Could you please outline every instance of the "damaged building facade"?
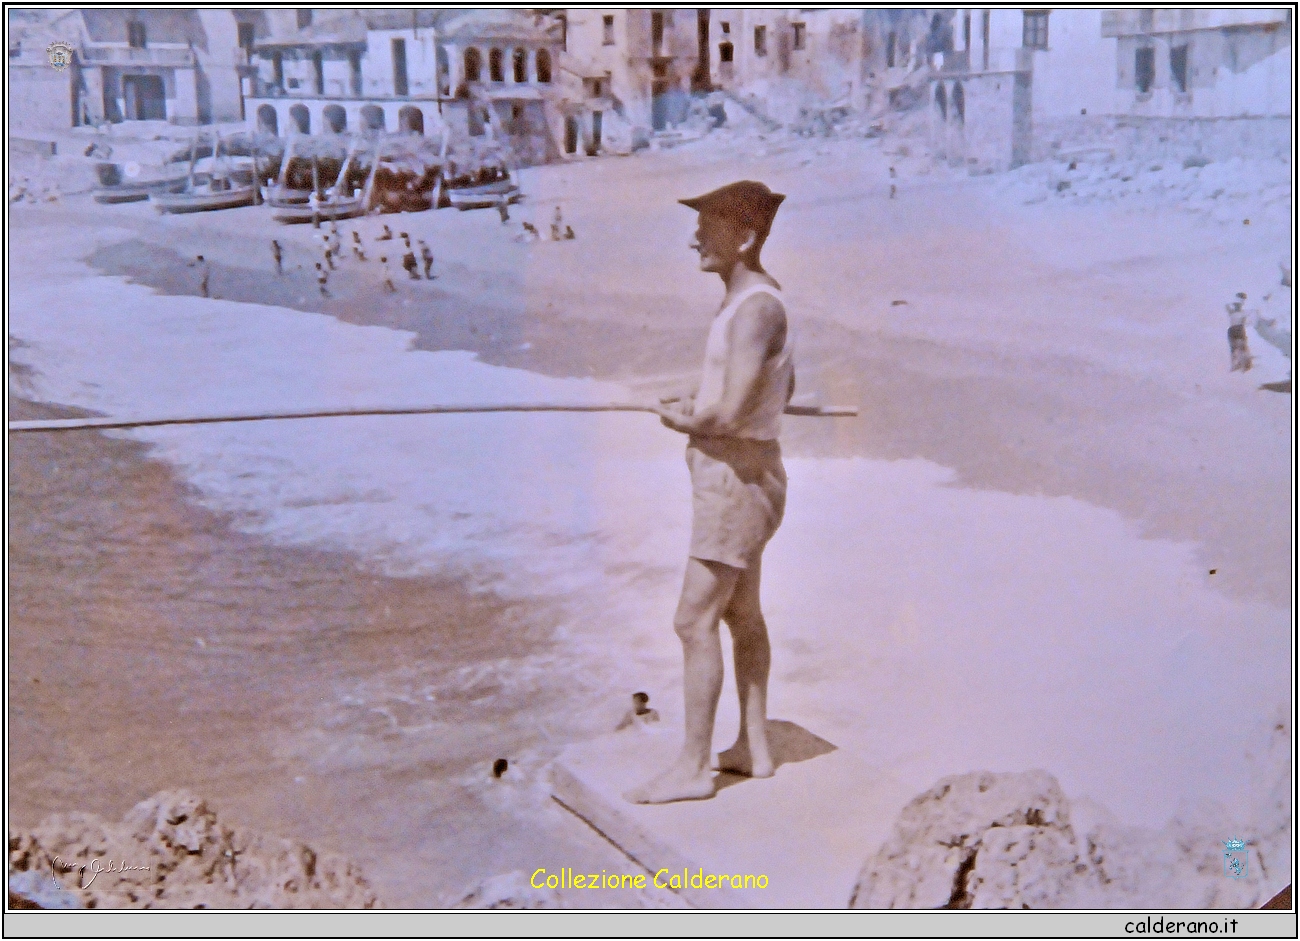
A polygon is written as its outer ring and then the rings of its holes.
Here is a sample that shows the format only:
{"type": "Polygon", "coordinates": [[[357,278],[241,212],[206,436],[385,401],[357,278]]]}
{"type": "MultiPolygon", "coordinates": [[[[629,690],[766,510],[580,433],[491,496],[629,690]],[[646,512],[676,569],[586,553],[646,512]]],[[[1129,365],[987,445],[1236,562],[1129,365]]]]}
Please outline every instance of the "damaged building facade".
{"type": "Polygon", "coordinates": [[[940,42],[931,53],[930,114],[932,147],[941,159],[987,169],[1004,169],[1090,145],[1115,148],[1166,149],[1220,155],[1261,143],[1282,147],[1291,111],[1291,15],[1289,10],[1205,9],[1112,10],[1061,8],[1028,10],[980,9],[946,11],[947,27],[934,31],[940,42]]]}

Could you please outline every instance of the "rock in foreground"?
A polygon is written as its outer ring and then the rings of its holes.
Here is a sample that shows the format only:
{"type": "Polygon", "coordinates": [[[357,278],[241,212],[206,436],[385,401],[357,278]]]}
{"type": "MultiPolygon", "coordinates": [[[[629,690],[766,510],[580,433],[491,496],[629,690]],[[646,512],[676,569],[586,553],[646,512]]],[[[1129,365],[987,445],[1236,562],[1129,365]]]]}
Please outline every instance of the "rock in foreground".
{"type": "Polygon", "coordinates": [[[336,855],[319,854],[304,844],[225,826],[202,799],[184,791],[163,791],[136,805],[120,823],[109,823],[90,813],[53,814],[30,832],[9,836],[9,894],[39,907],[214,909],[373,908],[378,904],[374,892],[356,865],[336,855]]]}

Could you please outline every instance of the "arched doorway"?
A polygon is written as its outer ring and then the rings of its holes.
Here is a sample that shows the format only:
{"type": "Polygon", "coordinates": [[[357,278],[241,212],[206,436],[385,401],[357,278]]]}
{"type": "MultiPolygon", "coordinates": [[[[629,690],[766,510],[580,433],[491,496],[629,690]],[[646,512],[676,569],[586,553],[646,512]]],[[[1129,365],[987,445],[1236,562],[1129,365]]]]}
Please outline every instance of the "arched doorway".
{"type": "Polygon", "coordinates": [[[464,57],[464,63],[465,81],[470,82],[477,82],[481,81],[482,59],[480,51],[476,47],[471,47],[465,50],[464,57]]]}
{"type": "Polygon", "coordinates": [[[492,82],[504,82],[504,70],[503,66],[504,58],[502,51],[498,48],[492,48],[489,52],[488,65],[489,63],[489,80],[492,82]]]}
{"type": "Polygon", "coordinates": [[[330,104],[323,109],[322,118],[327,129],[333,133],[342,133],[346,130],[347,124],[346,111],[340,105],[330,104]]]}
{"type": "Polygon", "coordinates": [[[946,121],[948,111],[947,96],[944,83],[937,83],[934,99],[936,107],[942,121],[946,121]]]}
{"type": "Polygon", "coordinates": [[[302,134],[311,134],[310,112],[306,106],[302,104],[296,104],[290,108],[289,113],[290,118],[298,132],[302,134]]]}
{"type": "Polygon", "coordinates": [[[538,83],[550,83],[552,79],[551,74],[551,58],[548,50],[542,49],[536,53],[536,74],[538,83]]]}
{"type": "Polygon", "coordinates": [[[520,84],[526,83],[528,79],[527,72],[527,52],[522,48],[516,48],[513,53],[512,60],[514,82],[520,84]]]}
{"type": "Polygon", "coordinates": [[[376,105],[367,105],[362,107],[360,114],[362,127],[366,131],[383,131],[385,128],[385,117],[383,109],[376,105]]]}
{"type": "Polygon", "coordinates": [[[401,108],[398,115],[398,129],[403,132],[424,135],[424,120],[422,110],[417,107],[408,105],[401,108]]]}
{"type": "Polygon", "coordinates": [[[257,122],[259,134],[260,133],[278,136],[278,117],[275,108],[268,104],[263,104],[258,108],[257,115],[257,122]]]}

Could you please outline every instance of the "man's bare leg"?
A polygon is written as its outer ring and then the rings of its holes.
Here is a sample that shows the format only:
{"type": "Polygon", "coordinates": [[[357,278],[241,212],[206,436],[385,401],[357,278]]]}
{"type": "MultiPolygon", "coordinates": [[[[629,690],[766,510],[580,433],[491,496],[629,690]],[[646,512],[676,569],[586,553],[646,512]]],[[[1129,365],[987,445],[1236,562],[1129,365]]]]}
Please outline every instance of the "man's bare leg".
{"type": "Polygon", "coordinates": [[[770,645],[765,622],[760,606],[761,559],[756,559],[750,567],[741,571],[730,604],[723,615],[732,635],[736,679],[740,710],[740,727],[735,745],[718,754],[718,770],[730,771],[755,777],[770,777],[774,772],[774,762],[771,756],[767,733],[766,695],[770,664],[770,645]]]}
{"type": "Polygon", "coordinates": [[[711,762],[713,728],[723,677],[723,664],[718,623],[730,602],[742,570],[719,563],[689,558],[682,593],[674,620],[674,626],[683,646],[684,662],[685,737],[681,753],[668,769],[644,784],[625,792],[624,798],[634,803],[661,803],[711,797],[715,792],[711,762]]]}

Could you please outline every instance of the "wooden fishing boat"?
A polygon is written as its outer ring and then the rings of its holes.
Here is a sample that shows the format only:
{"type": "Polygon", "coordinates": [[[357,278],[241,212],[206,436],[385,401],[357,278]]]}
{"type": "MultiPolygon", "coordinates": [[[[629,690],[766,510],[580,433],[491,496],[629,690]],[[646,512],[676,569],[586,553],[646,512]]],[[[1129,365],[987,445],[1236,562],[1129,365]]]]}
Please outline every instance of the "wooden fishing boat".
{"type": "Polygon", "coordinates": [[[153,193],[176,193],[181,191],[187,183],[187,176],[178,177],[133,181],[111,186],[98,187],[92,192],[95,201],[102,204],[116,204],[148,200],[153,193]]]}
{"type": "MultiPolygon", "coordinates": [[[[205,184],[200,182],[195,173],[198,135],[196,135],[196,144],[191,150],[191,159],[186,183],[179,192],[151,192],[148,198],[158,211],[165,213],[184,213],[210,211],[251,205],[255,202],[256,190],[251,172],[211,176],[205,184]]],[[[214,131],[215,141],[213,171],[221,151],[221,137],[214,131]]]]}
{"type": "Polygon", "coordinates": [[[488,208],[496,206],[504,199],[509,203],[517,201],[522,197],[519,186],[508,178],[481,185],[459,186],[449,182],[443,189],[443,195],[452,207],[462,210],[478,208],[488,208]]]}
{"type": "Polygon", "coordinates": [[[170,193],[150,193],[149,200],[161,213],[185,213],[217,210],[252,205],[254,201],[254,188],[250,186],[222,188],[214,182],[205,190],[200,187],[188,187],[180,192],[170,193]]]}
{"type": "Polygon", "coordinates": [[[349,170],[356,154],[358,144],[354,141],[343,161],[333,186],[327,191],[324,200],[314,195],[319,192],[320,183],[318,163],[313,159],[313,187],[304,203],[282,204],[273,204],[273,218],[284,224],[297,224],[318,221],[335,221],[357,217],[366,214],[376,169],[381,155],[378,151],[364,190],[353,195],[344,195],[349,170]]]}

